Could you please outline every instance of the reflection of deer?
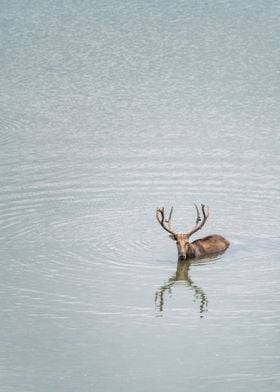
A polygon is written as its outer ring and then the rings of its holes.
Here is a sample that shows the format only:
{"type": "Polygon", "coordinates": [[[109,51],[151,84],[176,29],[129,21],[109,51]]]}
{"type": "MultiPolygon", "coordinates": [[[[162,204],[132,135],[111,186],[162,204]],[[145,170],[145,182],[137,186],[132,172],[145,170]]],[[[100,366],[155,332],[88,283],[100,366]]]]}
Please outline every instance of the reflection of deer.
{"type": "Polygon", "coordinates": [[[163,228],[170,234],[170,238],[176,241],[177,248],[178,252],[178,259],[182,260],[209,255],[225,251],[230,245],[229,241],[220,235],[211,235],[194,241],[190,243],[189,240],[192,235],[203,227],[208,218],[209,214],[209,208],[202,204],[201,207],[203,217],[201,220],[199,209],[195,203],[195,206],[197,217],[195,225],[191,231],[187,233],[177,233],[172,229],[171,224],[171,220],[173,211],[173,207],[171,208],[168,220],[165,217],[165,213],[164,208],[158,208],[156,212],[156,216],[158,221],[163,228]]]}
{"type": "Polygon", "coordinates": [[[155,303],[159,311],[163,313],[164,305],[164,294],[167,290],[171,295],[171,290],[172,286],[179,283],[183,283],[187,286],[194,290],[195,294],[195,298],[200,302],[199,308],[200,318],[202,318],[204,314],[208,309],[208,302],[207,297],[202,288],[196,285],[191,279],[189,275],[190,263],[189,261],[183,261],[179,260],[177,264],[177,269],[175,275],[171,277],[165,285],[161,286],[159,290],[155,294],[155,303]]]}

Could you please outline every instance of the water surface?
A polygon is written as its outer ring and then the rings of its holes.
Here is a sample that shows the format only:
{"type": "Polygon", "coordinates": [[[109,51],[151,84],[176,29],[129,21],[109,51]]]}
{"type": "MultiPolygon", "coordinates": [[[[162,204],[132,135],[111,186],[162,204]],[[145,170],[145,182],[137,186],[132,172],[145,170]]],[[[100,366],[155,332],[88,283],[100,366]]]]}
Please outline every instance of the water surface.
{"type": "Polygon", "coordinates": [[[279,391],[279,166],[279,4],[273,1],[179,1],[152,1],[146,4],[139,1],[52,1],[47,3],[31,1],[2,1],[0,154],[1,330],[0,376],[3,391],[23,392],[60,391],[187,391],[279,391]],[[218,258],[193,262],[178,274],[176,247],[155,220],[155,207],[175,206],[174,227],[179,231],[190,231],[195,219],[194,202],[210,205],[209,222],[193,238],[215,233],[224,235],[232,243],[226,253],[218,258]]]}

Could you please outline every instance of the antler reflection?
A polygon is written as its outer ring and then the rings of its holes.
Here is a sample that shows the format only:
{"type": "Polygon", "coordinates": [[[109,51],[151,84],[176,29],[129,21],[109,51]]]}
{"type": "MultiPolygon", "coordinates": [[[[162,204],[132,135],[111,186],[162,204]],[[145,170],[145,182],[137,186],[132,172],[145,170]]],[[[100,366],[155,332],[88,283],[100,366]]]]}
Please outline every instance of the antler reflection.
{"type": "Polygon", "coordinates": [[[172,290],[172,286],[179,283],[183,283],[187,286],[194,290],[195,295],[195,299],[199,301],[199,310],[200,318],[203,318],[204,314],[208,309],[208,301],[207,297],[202,288],[195,284],[192,280],[189,275],[189,271],[191,263],[187,261],[181,261],[179,260],[177,264],[177,269],[175,274],[168,281],[165,285],[161,286],[155,294],[155,302],[157,309],[162,313],[164,309],[164,294],[167,290],[171,295],[172,290]]]}

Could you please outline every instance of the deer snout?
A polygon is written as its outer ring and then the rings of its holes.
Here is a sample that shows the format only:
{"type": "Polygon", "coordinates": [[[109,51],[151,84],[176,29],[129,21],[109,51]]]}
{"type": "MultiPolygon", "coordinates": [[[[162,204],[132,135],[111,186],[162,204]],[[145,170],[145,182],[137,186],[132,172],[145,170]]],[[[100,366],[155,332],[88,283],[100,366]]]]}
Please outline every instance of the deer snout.
{"type": "Polygon", "coordinates": [[[185,241],[178,241],[177,244],[178,256],[179,260],[185,260],[187,258],[186,245],[185,241]]]}
{"type": "Polygon", "coordinates": [[[178,258],[179,256],[179,260],[186,260],[186,254],[184,253],[179,253],[178,258]]]}

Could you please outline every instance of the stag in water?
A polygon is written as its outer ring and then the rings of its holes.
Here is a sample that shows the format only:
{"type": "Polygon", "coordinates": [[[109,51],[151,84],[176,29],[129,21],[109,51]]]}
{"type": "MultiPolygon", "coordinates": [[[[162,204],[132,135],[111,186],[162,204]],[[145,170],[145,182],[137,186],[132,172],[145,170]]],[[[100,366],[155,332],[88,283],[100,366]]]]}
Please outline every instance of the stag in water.
{"type": "Polygon", "coordinates": [[[202,204],[201,205],[202,219],[199,209],[195,203],[196,214],[197,214],[195,225],[189,233],[176,233],[172,228],[171,223],[173,211],[174,211],[172,206],[168,218],[166,220],[164,207],[156,209],[156,216],[158,221],[163,228],[165,230],[170,234],[170,238],[176,241],[178,252],[178,260],[185,260],[193,258],[216,254],[224,252],[229,246],[230,242],[220,235],[210,235],[206,237],[189,242],[190,237],[204,226],[209,216],[209,208],[202,204]]]}

